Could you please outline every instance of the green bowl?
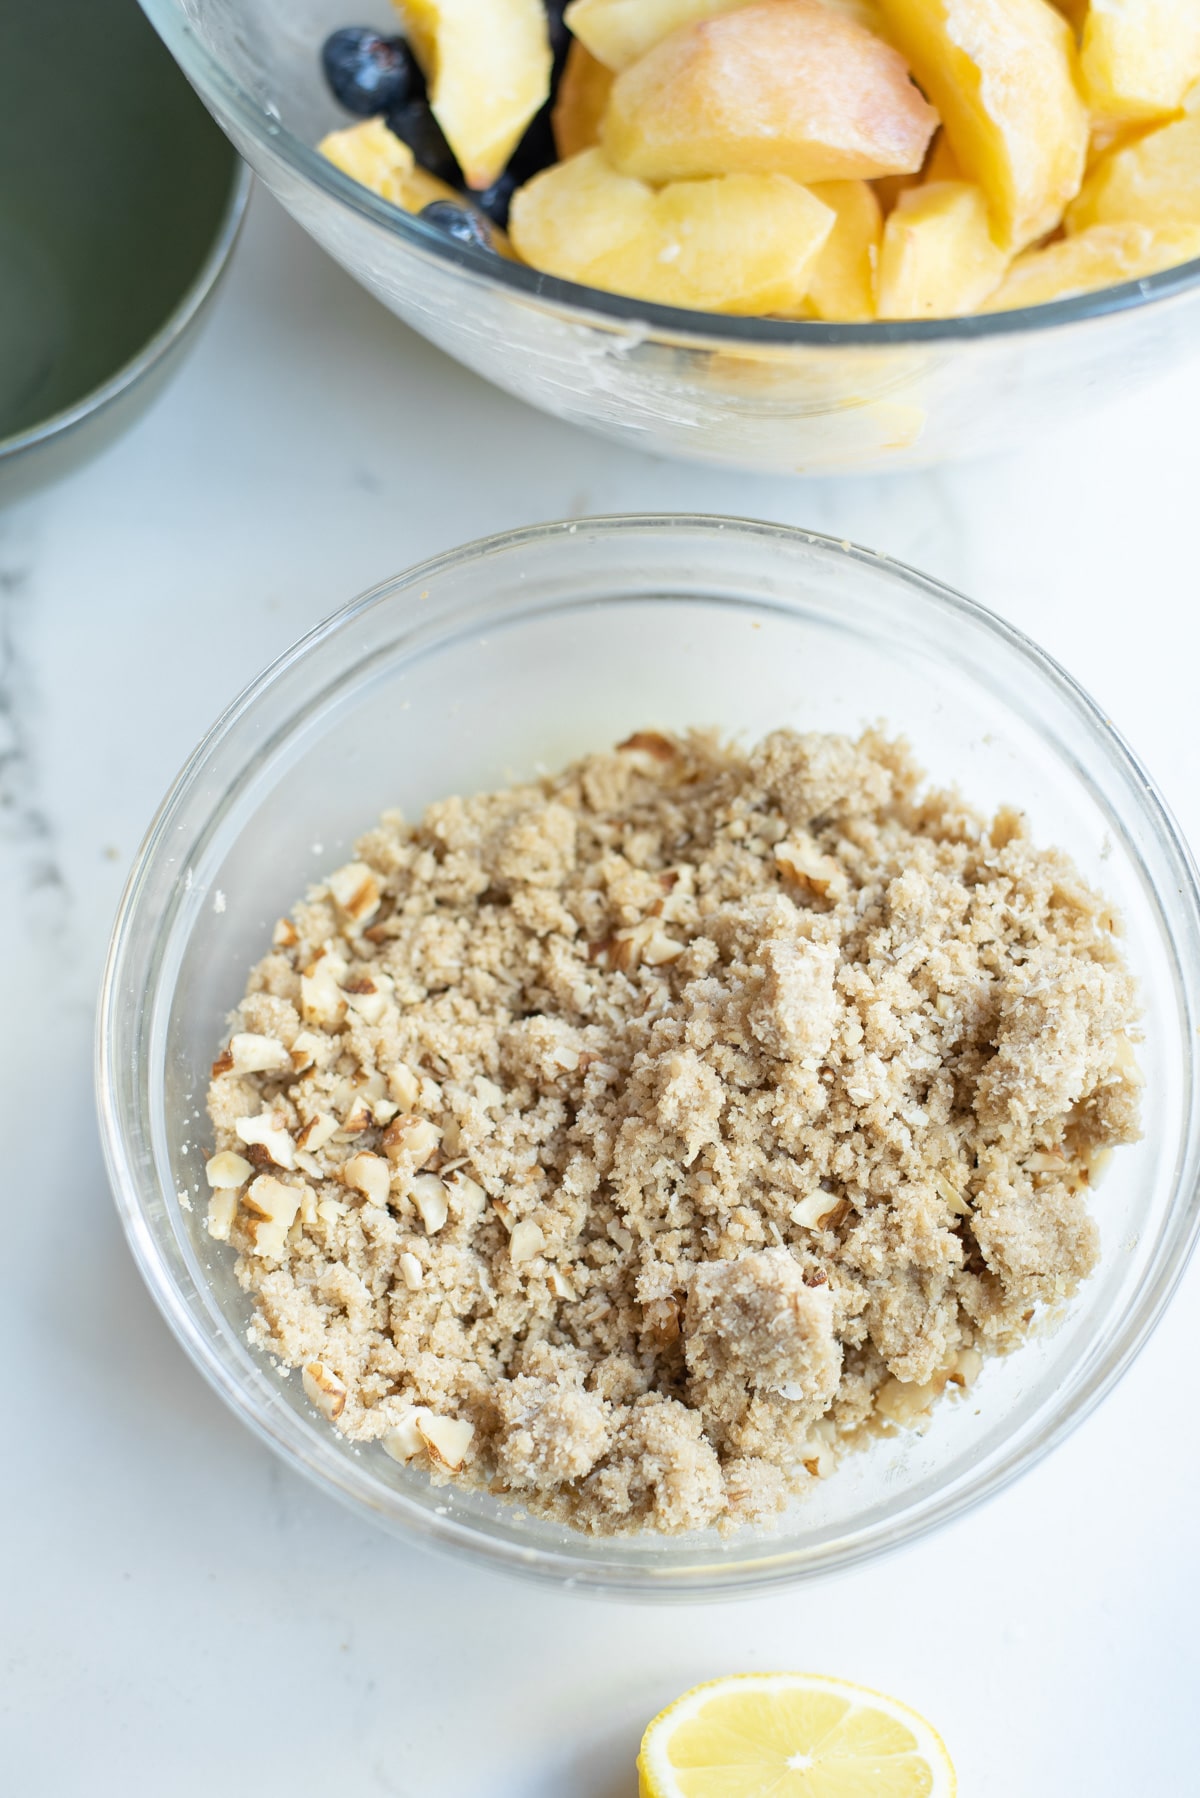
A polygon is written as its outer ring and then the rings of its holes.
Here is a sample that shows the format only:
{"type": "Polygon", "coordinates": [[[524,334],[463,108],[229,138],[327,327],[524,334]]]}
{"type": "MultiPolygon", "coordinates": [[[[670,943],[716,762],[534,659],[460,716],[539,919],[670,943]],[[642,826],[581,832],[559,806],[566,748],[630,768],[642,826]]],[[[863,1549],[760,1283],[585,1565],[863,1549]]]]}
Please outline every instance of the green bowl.
{"type": "Polygon", "coordinates": [[[140,413],[174,371],[231,250],[244,212],[251,177],[132,0],[38,0],[33,4],[0,4],[0,502],[21,495],[99,450],[140,413]]]}

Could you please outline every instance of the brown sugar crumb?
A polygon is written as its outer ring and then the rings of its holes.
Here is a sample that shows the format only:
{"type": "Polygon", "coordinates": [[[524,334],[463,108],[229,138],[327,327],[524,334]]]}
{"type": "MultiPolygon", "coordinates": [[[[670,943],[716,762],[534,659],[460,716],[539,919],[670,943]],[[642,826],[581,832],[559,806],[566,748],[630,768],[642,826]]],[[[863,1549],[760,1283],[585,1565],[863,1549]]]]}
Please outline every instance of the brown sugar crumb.
{"type": "Polygon", "coordinates": [[[1107,907],[1060,852],[1033,847],[1019,812],[977,817],[957,794],[928,791],[901,742],[777,731],[748,753],[701,732],[677,738],[645,730],[541,783],[432,805],[416,827],[391,814],[277,927],[213,1068],[210,1232],[238,1250],[237,1275],[256,1303],[253,1340],[302,1374],[309,1402],[349,1439],[588,1531],[689,1530],[760,1520],[790,1502],[868,1432],[917,1422],[944,1391],[968,1386],[985,1355],[1011,1350],[1090,1273],[1098,1256],[1089,1185],[1106,1150],[1137,1137],[1136,1001],[1107,907]]]}

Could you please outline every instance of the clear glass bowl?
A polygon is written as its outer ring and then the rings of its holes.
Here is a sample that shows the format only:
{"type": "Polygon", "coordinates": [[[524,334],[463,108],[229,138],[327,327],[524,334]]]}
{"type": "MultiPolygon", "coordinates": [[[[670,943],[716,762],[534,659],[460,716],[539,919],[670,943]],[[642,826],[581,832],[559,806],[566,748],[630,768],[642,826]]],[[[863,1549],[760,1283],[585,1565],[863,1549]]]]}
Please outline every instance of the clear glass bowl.
{"type": "Polygon", "coordinates": [[[856,1562],[932,1528],[1000,1488],[1049,1449],[1100,1400],[1144,1341],[1181,1273],[1197,1226],[1197,976],[1200,971],[1200,916],[1194,867],[1155,791],[1103,714],[1046,655],[987,611],[881,556],[794,530],[733,520],[644,517],[536,527],[466,546],[379,587],[307,635],[231,705],[185,766],[147,836],[123,898],[106,970],[99,1022],[98,1098],[111,1177],[132,1249],[155,1298],[193,1360],[244,1420],[296,1467],[397,1533],[551,1580],[656,1596],[760,1588],[856,1562]],[[298,1382],[246,1347],[247,1300],[234,1281],[231,1253],[204,1233],[207,1070],[247,971],[268,944],[273,921],[391,805],[413,816],[432,798],[504,784],[646,727],[711,723],[752,738],[777,725],[854,730],[881,717],[909,737],[927,770],[986,808],[1007,800],[1026,808],[1040,841],[1061,844],[1120,907],[1145,1006],[1145,1137],[1118,1153],[1096,1199],[1103,1259],[1057,1331],[986,1367],[968,1400],[943,1404],[925,1435],[903,1434],[856,1456],[772,1530],[680,1538],[588,1539],[478,1494],[435,1489],[378,1449],[351,1447],[310,1409],[298,1382]]]}
{"type": "Polygon", "coordinates": [[[398,212],[332,168],[311,148],[328,129],[347,122],[322,85],[317,50],[329,30],[346,23],[395,22],[386,0],[348,8],[345,0],[141,0],[202,97],[255,170],[305,229],[388,307],[450,354],[525,401],[645,450],[779,472],[814,474],[910,468],[1023,443],[1095,399],[1114,395],[1195,349],[1200,308],[1200,261],[1106,291],[1010,314],[924,323],[844,325],[776,323],[683,311],[606,295],[458,245],[427,225],[398,212]]]}

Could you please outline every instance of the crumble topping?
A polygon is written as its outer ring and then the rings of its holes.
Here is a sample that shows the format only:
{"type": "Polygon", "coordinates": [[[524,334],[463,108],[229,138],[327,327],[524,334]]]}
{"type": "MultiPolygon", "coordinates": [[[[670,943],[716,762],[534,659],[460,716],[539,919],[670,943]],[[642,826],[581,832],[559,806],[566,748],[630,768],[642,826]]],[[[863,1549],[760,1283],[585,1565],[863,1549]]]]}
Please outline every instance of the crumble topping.
{"type": "Polygon", "coordinates": [[[237,1278],[255,1300],[254,1341],[295,1369],[319,1414],[350,1438],[588,1531],[685,1530],[764,1519],[821,1477],[866,1433],[920,1420],[945,1388],[969,1385],[986,1354],[1008,1352],[1091,1271],[1098,1253],[1088,1187],[1106,1151],[1137,1136],[1136,1002],[1111,910],[1058,850],[1036,848],[1014,810],[985,821],[954,792],[928,791],[903,742],[778,731],[747,752],[700,731],[674,738],[647,731],[535,784],[433,804],[415,827],[390,813],[358,843],[356,857],[297,905],[252,975],[211,1082],[210,1233],[238,1251],[237,1278]]]}

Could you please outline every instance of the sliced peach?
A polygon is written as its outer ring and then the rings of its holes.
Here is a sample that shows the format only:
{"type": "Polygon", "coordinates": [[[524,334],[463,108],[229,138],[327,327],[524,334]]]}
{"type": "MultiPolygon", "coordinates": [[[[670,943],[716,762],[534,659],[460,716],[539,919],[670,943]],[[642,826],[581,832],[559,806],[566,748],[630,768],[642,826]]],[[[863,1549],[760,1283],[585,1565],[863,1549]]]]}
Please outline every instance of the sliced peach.
{"type": "Polygon", "coordinates": [[[511,204],[509,226],[517,252],[531,266],[567,279],[588,282],[591,269],[634,237],[651,229],[654,192],[643,183],[617,174],[597,149],[590,149],[546,169],[516,191],[511,204]]]}
{"type": "Polygon", "coordinates": [[[1200,114],[1190,114],[1126,145],[1115,149],[1097,163],[1067,214],[1068,231],[1075,234],[1099,223],[1135,221],[1147,224],[1200,223],[1200,114]]]}
{"type": "MultiPolygon", "coordinates": [[[[318,146],[320,153],[353,179],[392,204],[414,215],[436,200],[448,200],[461,207],[463,195],[415,163],[410,147],[389,130],[381,118],[372,118],[327,135],[318,146]]],[[[505,233],[496,225],[489,226],[493,247],[503,256],[511,259],[511,246],[505,233]]]]}
{"type": "MultiPolygon", "coordinates": [[[[745,4],[747,0],[573,0],[564,15],[569,28],[596,58],[616,73],[625,68],[680,26],[733,11],[745,4]]],[[[822,0],[825,5],[880,34],[885,33],[879,0],[822,0]]]]}
{"type": "Polygon", "coordinates": [[[816,184],[809,191],[835,214],[835,224],[811,272],[806,299],[806,314],[826,321],[863,322],[875,318],[874,290],[879,246],[883,222],[880,204],[872,188],[862,180],[816,184]]]}
{"type": "Polygon", "coordinates": [[[557,91],[552,117],[553,132],[559,159],[564,160],[599,143],[601,121],[609,99],[613,78],[612,72],[594,56],[577,38],[571,44],[557,91]]]}
{"type": "Polygon", "coordinates": [[[950,318],[975,310],[999,285],[1010,259],[992,238],[987,200],[975,183],[945,181],[925,184],[902,195],[884,228],[879,260],[877,306],[880,319],[950,318]]]}
{"type": "Polygon", "coordinates": [[[949,144],[965,176],[979,184],[987,195],[997,233],[1006,248],[1020,249],[1054,227],[1082,181],[1088,142],[1088,116],[1077,86],[1077,61],[1072,31],[1063,16],[1044,0],[882,0],[893,39],[908,58],[919,82],[940,111],[949,144]]]}
{"type": "Polygon", "coordinates": [[[318,152],[350,178],[394,205],[401,205],[404,182],[413,169],[414,159],[410,147],[388,129],[381,118],[370,118],[352,126],[329,133],[318,144],[318,152]]]}
{"type": "Polygon", "coordinates": [[[833,228],[834,215],[803,187],[783,175],[734,174],[705,180],[669,183],[655,194],[654,234],[629,255],[616,258],[608,274],[621,289],[672,304],[747,314],[775,313],[797,301],[833,228]]]}
{"type": "Polygon", "coordinates": [[[1146,130],[1144,125],[1125,128],[1105,154],[1095,157],[1080,195],[1067,213],[1068,230],[1079,229],[1084,222],[1112,222],[1130,218],[1143,222],[1193,222],[1200,217],[1200,86],[1195,86],[1185,101],[1185,110],[1169,122],[1146,130]]]}
{"type": "Polygon", "coordinates": [[[1093,225],[1082,233],[1017,257],[1004,281],[980,309],[988,312],[1029,307],[1148,276],[1200,256],[1200,224],[1144,224],[1128,222],[1093,225]]]}
{"type": "Polygon", "coordinates": [[[921,178],[920,173],[879,178],[872,182],[872,186],[885,216],[893,210],[902,194],[920,183],[921,178]]]}
{"type": "Polygon", "coordinates": [[[524,261],[545,272],[632,297],[696,309],[748,314],[788,311],[800,302],[812,268],[834,224],[834,214],[798,184],[781,175],[741,175],[669,184],[658,191],[611,168],[600,151],[592,149],[543,171],[515,194],[509,222],[514,245],[524,261]]]}
{"type": "Polygon", "coordinates": [[[1063,14],[1070,24],[1077,38],[1081,35],[1088,8],[1088,0],[1051,0],[1057,10],[1063,14]]]}
{"type": "Polygon", "coordinates": [[[964,178],[944,130],[939,128],[934,137],[920,173],[882,178],[874,182],[874,189],[886,216],[893,210],[903,193],[925,182],[940,180],[960,180],[964,178]]]}
{"type": "Polygon", "coordinates": [[[548,97],[552,63],[546,12],[541,0],[490,0],[482,7],[477,0],[394,0],[414,50],[429,83],[431,107],[472,188],[484,189],[499,177],[530,121],[548,97]]]}
{"type": "Polygon", "coordinates": [[[1200,4],[1195,0],[1090,0],[1082,30],[1081,63],[1086,96],[1095,114],[1108,120],[1162,117],[1178,110],[1190,86],[1200,79],[1200,4]]]}
{"type": "Polygon", "coordinates": [[[597,60],[614,72],[624,69],[681,26],[735,9],[745,0],[572,0],[563,17],[572,32],[597,60]]]}
{"type": "Polygon", "coordinates": [[[944,181],[957,181],[963,179],[963,173],[944,129],[940,129],[934,139],[921,174],[922,181],[928,183],[944,181]]]}
{"type": "Polygon", "coordinates": [[[877,35],[886,37],[887,33],[886,23],[879,0],[821,0],[828,8],[857,23],[877,35]]]}
{"type": "Polygon", "coordinates": [[[735,12],[680,28],[616,78],[603,127],[603,143],[610,160],[620,171],[654,181],[729,173],[782,173],[802,182],[876,177],[919,169],[937,118],[915,87],[899,53],[864,28],[815,0],[753,0],[735,12]]]}
{"type": "Polygon", "coordinates": [[[389,130],[381,118],[371,118],[327,135],[318,146],[320,153],[344,173],[382,198],[407,211],[417,212],[436,199],[448,199],[461,204],[462,196],[446,184],[416,166],[410,146],[389,130]]]}
{"type": "Polygon", "coordinates": [[[1093,118],[1091,122],[1087,163],[1086,167],[1089,172],[1114,149],[1123,147],[1144,135],[1147,128],[1144,122],[1101,120],[1093,118]]]}

